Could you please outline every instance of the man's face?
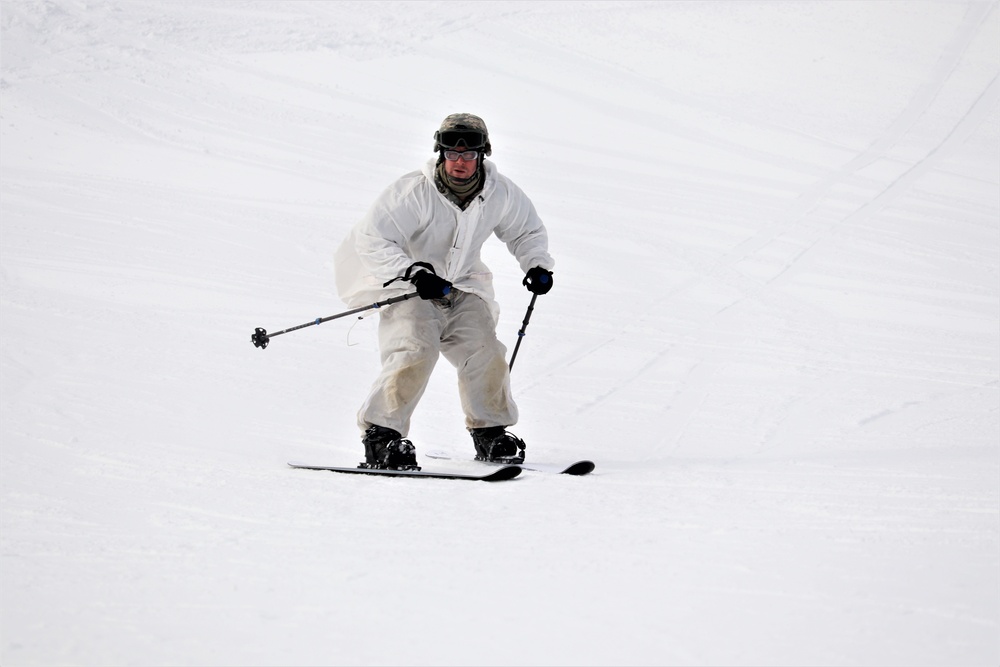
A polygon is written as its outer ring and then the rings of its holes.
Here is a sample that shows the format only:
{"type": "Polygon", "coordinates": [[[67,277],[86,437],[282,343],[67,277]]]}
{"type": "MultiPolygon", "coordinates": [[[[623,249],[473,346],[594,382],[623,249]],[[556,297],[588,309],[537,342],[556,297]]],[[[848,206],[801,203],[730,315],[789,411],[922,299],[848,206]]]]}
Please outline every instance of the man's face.
{"type": "Polygon", "coordinates": [[[475,173],[478,166],[478,152],[468,150],[464,146],[454,149],[445,149],[445,155],[444,168],[446,173],[453,179],[465,180],[472,177],[475,173]],[[453,157],[457,159],[448,159],[453,157]]]}

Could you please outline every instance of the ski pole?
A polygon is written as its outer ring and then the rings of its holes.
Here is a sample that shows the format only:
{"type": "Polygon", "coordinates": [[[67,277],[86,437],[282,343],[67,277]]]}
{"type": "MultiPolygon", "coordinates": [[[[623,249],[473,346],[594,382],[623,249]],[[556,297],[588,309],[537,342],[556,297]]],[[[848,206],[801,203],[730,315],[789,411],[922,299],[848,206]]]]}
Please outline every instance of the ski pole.
{"type": "Polygon", "coordinates": [[[538,294],[533,294],[520,329],[517,334],[518,338],[513,351],[509,365],[509,371],[512,370],[513,365],[523,338],[531,316],[538,294]]]}
{"type": "Polygon", "coordinates": [[[317,318],[316,320],[269,334],[262,328],[257,327],[251,336],[251,340],[255,346],[262,349],[266,348],[272,337],[316,325],[371,309],[379,308],[406,300],[418,296],[418,293],[414,292],[395,297],[334,315],[323,318],[317,318]]]}

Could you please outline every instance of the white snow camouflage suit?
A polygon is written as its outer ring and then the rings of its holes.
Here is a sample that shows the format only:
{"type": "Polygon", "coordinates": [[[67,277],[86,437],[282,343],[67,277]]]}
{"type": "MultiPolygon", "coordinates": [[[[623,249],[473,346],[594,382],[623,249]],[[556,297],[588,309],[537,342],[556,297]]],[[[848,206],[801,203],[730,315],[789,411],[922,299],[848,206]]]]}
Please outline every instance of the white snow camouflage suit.
{"type": "Polygon", "coordinates": [[[440,353],[458,370],[459,391],[468,429],[516,424],[518,411],[511,395],[505,348],[494,333],[499,314],[489,269],[481,260],[480,250],[492,233],[505,243],[524,273],[536,265],[551,271],[555,263],[548,252],[548,235],[530,200],[514,183],[499,173],[491,161],[483,160],[485,185],[463,211],[437,190],[434,180],[436,158],[430,159],[422,169],[402,176],[382,193],[337,250],[335,258],[336,281],[340,296],[350,307],[359,307],[412,291],[413,287],[402,280],[383,288],[384,283],[402,275],[416,261],[431,263],[436,273],[453,284],[452,292],[443,300],[411,299],[380,310],[379,341],[382,370],[357,416],[360,429],[375,425],[391,428],[407,436],[413,411],[421,398],[440,353]]]}

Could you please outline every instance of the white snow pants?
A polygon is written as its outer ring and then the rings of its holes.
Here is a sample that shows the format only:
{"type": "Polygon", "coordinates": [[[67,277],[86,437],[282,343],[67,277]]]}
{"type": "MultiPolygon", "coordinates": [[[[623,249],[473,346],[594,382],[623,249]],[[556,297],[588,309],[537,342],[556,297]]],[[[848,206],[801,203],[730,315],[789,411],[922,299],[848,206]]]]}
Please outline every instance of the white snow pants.
{"type": "Polygon", "coordinates": [[[358,425],[363,431],[372,425],[392,428],[404,436],[408,435],[412,415],[425,390],[436,363],[441,353],[457,370],[459,392],[467,428],[514,425],[519,414],[512,398],[505,346],[496,338],[495,324],[487,303],[476,295],[453,290],[447,299],[434,301],[415,298],[395,304],[379,312],[379,341],[382,369],[358,415],[358,425]]]}

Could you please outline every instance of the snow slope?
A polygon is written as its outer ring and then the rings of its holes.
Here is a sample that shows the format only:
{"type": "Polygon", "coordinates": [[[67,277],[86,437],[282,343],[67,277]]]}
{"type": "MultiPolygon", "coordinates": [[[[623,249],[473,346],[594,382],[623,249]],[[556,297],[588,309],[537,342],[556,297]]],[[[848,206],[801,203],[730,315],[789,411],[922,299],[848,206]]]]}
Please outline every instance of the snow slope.
{"type": "MultiPolygon", "coordinates": [[[[2,0],[0,96],[0,661],[3,665],[638,664],[996,665],[1000,659],[1000,8],[996,2],[342,2],[2,0]],[[535,460],[595,459],[599,469],[584,479],[535,474],[496,484],[338,476],[286,469],[288,459],[352,465],[362,454],[353,417],[377,368],[372,319],[333,322],[276,338],[265,352],[250,345],[252,328],[281,329],[344,310],[334,293],[331,260],[335,246],[386,184],[426,160],[440,118],[467,109],[490,123],[495,163],[527,191],[550,228],[556,289],[539,300],[512,375],[523,419],[516,428],[535,460]]],[[[410,435],[420,448],[471,455],[449,366],[440,364],[410,435]]],[[[514,261],[499,242],[486,249],[504,311],[499,333],[511,348],[529,299],[514,261]]]]}

